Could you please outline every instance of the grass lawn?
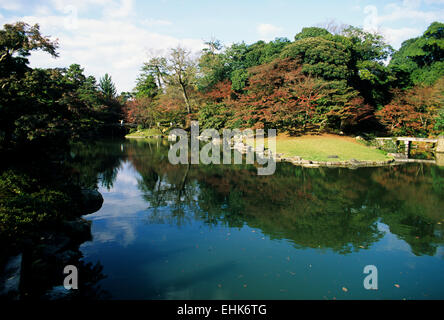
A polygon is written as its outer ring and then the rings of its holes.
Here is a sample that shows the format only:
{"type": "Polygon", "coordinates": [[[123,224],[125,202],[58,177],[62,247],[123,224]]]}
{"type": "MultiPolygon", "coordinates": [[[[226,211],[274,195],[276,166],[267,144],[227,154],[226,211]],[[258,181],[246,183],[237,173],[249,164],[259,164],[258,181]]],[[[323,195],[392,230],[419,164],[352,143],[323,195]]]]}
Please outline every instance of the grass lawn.
{"type": "Polygon", "coordinates": [[[139,131],[136,131],[130,134],[126,135],[127,138],[141,138],[156,135],[162,135],[161,131],[159,129],[155,128],[150,128],[152,129],[143,129],[139,131]]]}
{"type": "MultiPolygon", "coordinates": [[[[284,135],[279,135],[276,139],[276,152],[284,155],[284,157],[291,157],[298,156],[305,160],[329,162],[345,161],[353,159],[359,160],[378,161],[382,161],[390,159],[383,151],[365,146],[364,144],[357,142],[354,138],[327,134],[322,135],[309,135],[298,137],[291,137],[284,135]],[[338,158],[329,158],[329,156],[338,156],[338,158]]],[[[246,142],[251,144],[251,140],[246,142]]]]}

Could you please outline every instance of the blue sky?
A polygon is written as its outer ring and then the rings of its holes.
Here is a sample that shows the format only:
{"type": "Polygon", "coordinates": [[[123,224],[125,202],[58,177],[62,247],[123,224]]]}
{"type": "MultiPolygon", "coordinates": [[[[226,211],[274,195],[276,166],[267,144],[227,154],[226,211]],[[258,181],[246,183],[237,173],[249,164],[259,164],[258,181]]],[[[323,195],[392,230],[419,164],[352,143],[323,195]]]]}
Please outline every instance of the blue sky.
{"type": "Polygon", "coordinates": [[[45,67],[68,66],[72,63],[78,63],[85,68],[85,72],[98,78],[106,72],[112,75],[119,91],[127,91],[132,89],[142,63],[152,56],[165,54],[169,48],[181,45],[197,52],[201,49],[204,40],[219,39],[226,45],[243,41],[250,43],[260,40],[271,40],[275,37],[287,37],[292,39],[303,27],[321,25],[333,20],[337,23],[360,26],[370,31],[377,31],[383,34],[388,42],[396,48],[406,39],[420,35],[432,21],[444,21],[444,0],[394,0],[382,1],[352,0],[339,1],[259,0],[227,0],[223,1],[177,0],[138,1],[134,0],[50,0],[44,1],[0,0],[0,24],[21,20],[30,23],[39,23],[43,34],[59,39],[60,47],[60,58],[53,59],[42,53],[33,54],[30,61],[34,67],[45,67]]]}

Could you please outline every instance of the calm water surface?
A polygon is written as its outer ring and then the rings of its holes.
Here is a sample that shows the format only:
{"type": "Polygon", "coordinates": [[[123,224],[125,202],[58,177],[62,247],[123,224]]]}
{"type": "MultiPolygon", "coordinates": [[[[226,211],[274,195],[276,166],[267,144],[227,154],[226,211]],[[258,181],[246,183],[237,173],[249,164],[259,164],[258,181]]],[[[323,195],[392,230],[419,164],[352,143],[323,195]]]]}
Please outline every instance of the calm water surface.
{"type": "Polygon", "coordinates": [[[84,218],[92,221],[93,240],[80,246],[85,262],[102,263],[105,277],[100,283],[113,299],[431,299],[444,299],[444,168],[419,164],[383,168],[339,169],[307,169],[279,163],[273,176],[259,177],[254,166],[240,165],[236,166],[170,165],[167,156],[169,145],[165,140],[145,141],[107,142],[80,147],[72,155],[85,180],[99,179],[99,190],[105,199],[101,210],[84,218]],[[364,290],[365,265],[375,265],[378,269],[378,290],[364,290]]]}

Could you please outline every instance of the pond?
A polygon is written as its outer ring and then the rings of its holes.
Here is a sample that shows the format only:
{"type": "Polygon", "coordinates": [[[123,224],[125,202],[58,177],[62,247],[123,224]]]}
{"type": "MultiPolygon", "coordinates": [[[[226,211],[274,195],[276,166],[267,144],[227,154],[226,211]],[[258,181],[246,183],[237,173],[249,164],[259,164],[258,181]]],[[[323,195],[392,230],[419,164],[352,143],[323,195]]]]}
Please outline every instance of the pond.
{"type": "Polygon", "coordinates": [[[350,170],[343,168],[304,168],[278,162],[275,174],[270,176],[258,176],[254,165],[171,165],[168,160],[169,142],[159,139],[104,142],[78,147],[72,153],[73,163],[78,169],[85,184],[99,180],[99,190],[105,201],[98,212],[83,217],[92,222],[92,240],[83,243],[80,248],[85,263],[101,263],[105,278],[99,283],[112,299],[444,299],[444,168],[432,165],[419,164],[350,170]],[[363,283],[366,276],[363,271],[367,264],[376,266],[378,273],[378,290],[365,290],[363,283]]]}

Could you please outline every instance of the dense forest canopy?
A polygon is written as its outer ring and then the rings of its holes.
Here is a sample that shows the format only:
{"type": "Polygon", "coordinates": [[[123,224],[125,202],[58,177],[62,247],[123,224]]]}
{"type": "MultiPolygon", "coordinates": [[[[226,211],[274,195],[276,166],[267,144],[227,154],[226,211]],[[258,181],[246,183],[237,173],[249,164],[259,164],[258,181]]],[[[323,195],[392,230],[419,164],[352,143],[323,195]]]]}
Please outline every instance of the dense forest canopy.
{"type": "Polygon", "coordinates": [[[356,27],[348,26],[327,29],[316,27],[305,28],[294,36],[294,41],[281,37],[269,42],[259,41],[253,44],[237,43],[225,47],[217,40],[208,41],[198,58],[182,47],[172,48],[167,56],[153,58],[143,63],[133,91],[117,94],[111,75],[105,74],[98,82],[94,77],[85,75],[82,67],[76,64],[63,68],[48,69],[30,68],[28,58],[33,51],[39,50],[57,58],[58,43],[40,34],[39,26],[19,22],[5,25],[0,33],[0,149],[4,151],[47,144],[59,145],[75,139],[113,134],[121,120],[142,128],[157,127],[165,132],[174,126],[188,127],[190,120],[200,120],[202,128],[276,128],[281,132],[299,134],[307,132],[366,133],[393,135],[436,136],[444,131],[443,91],[444,87],[444,23],[433,22],[422,36],[405,41],[397,52],[381,36],[356,27]]]}
{"type": "Polygon", "coordinates": [[[181,48],[172,49],[168,57],[155,57],[145,63],[135,89],[125,111],[127,121],[146,127],[160,126],[172,123],[187,126],[185,119],[198,119],[203,128],[276,128],[283,132],[295,133],[320,132],[370,133],[384,135],[436,136],[444,130],[443,92],[444,88],[443,45],[444,23],[433,22],[421,37],[405,41],[397,52],[387,43],[381,35],[364,31],[360,28],[348,26],[327,29],[316,27],[305,28],[295,36],[294,41],[284,38],[278,38],[269,42],[259,41],[252,44],[236,43],[224,48],[218,40],[206,41],[206,47],[197,59],[192,59],[189,52],[181,48]]]}

